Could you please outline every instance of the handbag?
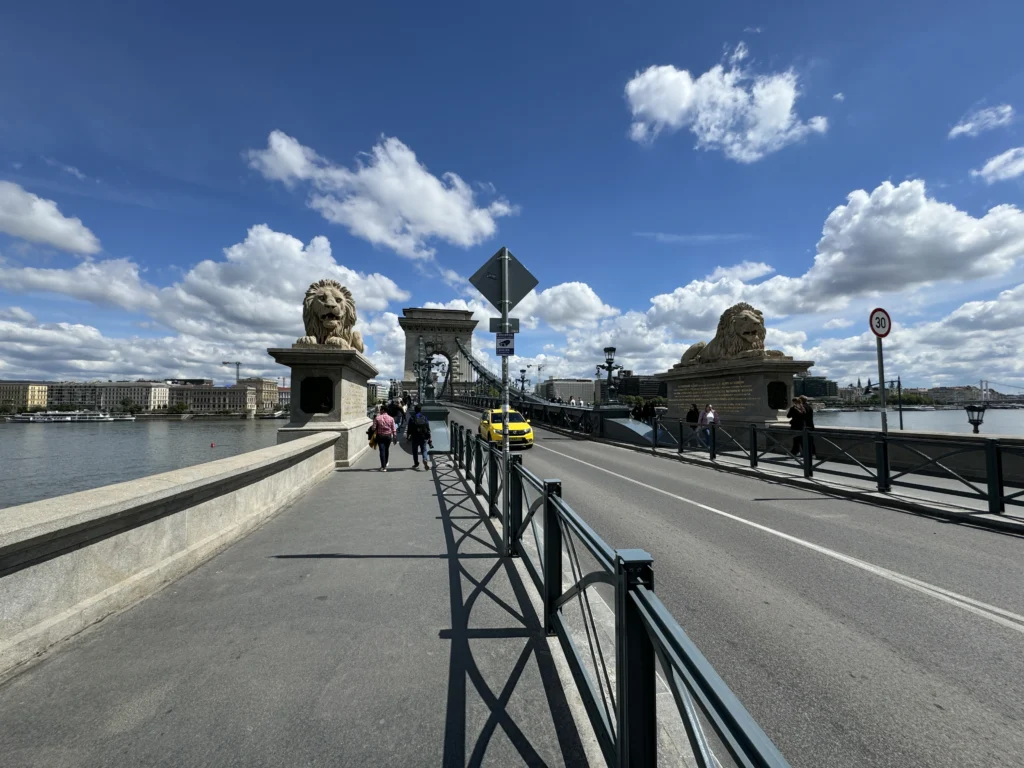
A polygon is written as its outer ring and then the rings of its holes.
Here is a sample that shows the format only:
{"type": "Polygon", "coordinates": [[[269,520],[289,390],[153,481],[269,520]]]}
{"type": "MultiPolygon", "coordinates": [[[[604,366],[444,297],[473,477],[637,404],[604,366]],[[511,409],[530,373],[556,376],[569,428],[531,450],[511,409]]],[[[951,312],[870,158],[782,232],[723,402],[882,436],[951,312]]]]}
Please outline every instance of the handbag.
{"type": "Polygon", "coordinates": [[[376,427],[373,423],[367,430],[367,435],[369,443],[369,448],[377,448],[377,440],[376,427]]]}

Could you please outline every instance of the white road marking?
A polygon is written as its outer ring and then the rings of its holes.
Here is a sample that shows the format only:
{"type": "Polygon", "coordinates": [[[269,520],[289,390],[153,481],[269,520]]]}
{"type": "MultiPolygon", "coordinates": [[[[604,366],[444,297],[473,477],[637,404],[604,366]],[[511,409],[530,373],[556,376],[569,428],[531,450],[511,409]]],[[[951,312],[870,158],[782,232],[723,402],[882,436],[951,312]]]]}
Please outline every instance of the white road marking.
{"type": "Polygon", "coordinates": [[[594,464],[535,443],[535,447],[554,453],[565,458],[671,498],[767,533],[850,565],[910,589],[950,604],[1018,632],[1024,634],[1024,616],[867,562],[769,527],[684,497],[594,464]]]}

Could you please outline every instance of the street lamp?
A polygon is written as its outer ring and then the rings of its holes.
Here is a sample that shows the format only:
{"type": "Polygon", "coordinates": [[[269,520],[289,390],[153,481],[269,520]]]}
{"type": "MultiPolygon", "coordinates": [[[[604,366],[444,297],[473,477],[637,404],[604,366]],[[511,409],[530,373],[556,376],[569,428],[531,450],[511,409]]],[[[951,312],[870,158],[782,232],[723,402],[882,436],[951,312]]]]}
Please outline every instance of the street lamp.
{"type": "Polygon", "coordinates": [[[615,389],[613,385],[612,375],[613,371],[622,369],[624,366],[614,364],[616,349],[614,346],[604,347],[605,363],[597,366],[597,371],[596,375],[600,377],[602,369],[607,371],[606,402],[611,403],[618,403],[615,389]]]}
{"type": "Polygon", "coordinates": [[[866,396],[871,393],[872,389],[887,386],[895,385],[897,390],[897,402],[898,406],[900,430],[904,429],[903,421],[902,394],[901,380],[898,375],[897,379],[879,383],[875,385],[868,384],[863,391],[866,396]]]}
{"type": "Polygon", "coordinates": [[[965,408],[969,422],[973,427],[973,431],[975,434],[979,434],[979,427],[983,422],[985,413],[987,406],[983,405],[966,405],[965,408]]]}
{"type": "Polygon", "coordinates": [[[525,387],[527,380],[526,374],[527,370],[524,368],[520,370],[520,375],[519,379],[521,392],[525,393],[525,387]]]}

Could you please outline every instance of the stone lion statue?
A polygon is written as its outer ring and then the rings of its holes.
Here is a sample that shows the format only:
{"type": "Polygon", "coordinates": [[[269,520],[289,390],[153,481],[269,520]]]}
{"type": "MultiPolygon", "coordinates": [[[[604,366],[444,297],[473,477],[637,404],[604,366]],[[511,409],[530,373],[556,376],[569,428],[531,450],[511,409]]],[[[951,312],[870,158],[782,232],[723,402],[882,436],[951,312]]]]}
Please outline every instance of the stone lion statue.
{"type": "Polygon", "coordinates": [[[777,350],[765,350],[764,345],[766,331],[762,312],[747,303],[738,303],[728,309],[721,315],[715,336],[709,343],[699,342],[691,346],[682,356],[680,365],[689,365],[718,362],[735,359],[759,357],[784,358],[784,354],[777,350]]]}
{"type": "Polygon", "coordinates": [[[353,330],[356,319],[356,310],[354,298],[348,288],[331,279],[324,279],[311,284],[305,295],[303,306],[303,318],[306,335],[296,340],[296,346],[321,344],[364,352],[364,346],[360,332],[353,330]]]}

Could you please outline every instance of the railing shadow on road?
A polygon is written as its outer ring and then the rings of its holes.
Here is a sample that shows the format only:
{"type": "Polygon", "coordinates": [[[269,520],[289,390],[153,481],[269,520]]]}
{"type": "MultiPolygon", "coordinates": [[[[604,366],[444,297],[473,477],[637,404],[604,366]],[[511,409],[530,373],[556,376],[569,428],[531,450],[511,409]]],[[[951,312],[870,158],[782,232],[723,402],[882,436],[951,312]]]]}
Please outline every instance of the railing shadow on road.
{"type": "MultiPolygon", "coordinates": [[[[443,766],[481,766],[498,728],[502,730],[527,765],[551,764],[552,758],[567,765],[586,764],[585,751],[548,647],[544,624],[534,608],[528,590],[511,559],[502,556],[502,537],[468,483],[463,480],[449,457],[435,455],[433,466],[434,481],[447,549],[451,611],[451,629],[442,631],[441,636],[451,640],[449,680],[443,766]],[[477,641],[499,640],[503,649],[515,638],[523,642],[514,665],[496,693],[488,683],[477,657],[481,645],[477,641]],[[510,702],[532,661],[539,675],[544,695],[531,693],[529,721],[518,721],[510,711],[510,702]],[[540,755],[541,746],[532,737],[546,718],[545,731],[556,739],[558,755],[540,755]],[[473,690],[486,708],[488,714],[479,730],[468,714],[473,690]],[[474,626],[474,614],[487,614],[488,624],[494,625],[495,608],[501,610],[502,626],[474,626]],[[495,560],[486,571],[474,573],[468,563],[480,563],[482,554],[495,560]],[[512,591],[509,600],[499,596],[497,582],[505,580],[512,591]],[[484,548],[484,553],[463,551],[484,548]]],[[[494,670],[486,670],[493,681],[494,670]]],[[[555,749],[549,742],[547,753],[555,749]]]]}

